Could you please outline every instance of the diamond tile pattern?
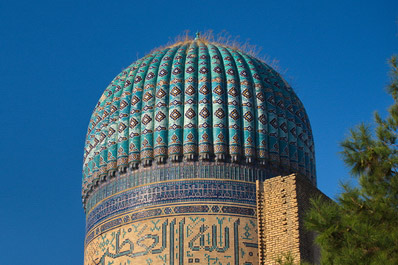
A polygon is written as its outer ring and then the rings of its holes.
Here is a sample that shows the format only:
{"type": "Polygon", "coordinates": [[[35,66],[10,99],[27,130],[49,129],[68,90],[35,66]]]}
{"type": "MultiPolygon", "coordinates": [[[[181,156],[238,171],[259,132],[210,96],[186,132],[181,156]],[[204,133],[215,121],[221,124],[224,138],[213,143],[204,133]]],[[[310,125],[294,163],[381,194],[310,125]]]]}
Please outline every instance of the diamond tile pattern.
{"type": "Polygon", "coordinates": [[[229,155],[237,155],[244,161],[264,161],[278,168],[283,160],[283,166],[294,169],[312,180],[316,178],[313,138],[309,120],[303,105],[292,89],[275,70],[263,62],[237,49],[233,49],[217,43],[203,42],[199,39],[180,43],[154,52],[135,62],[125,69],[108,85],[95,108],[89,123],[84,154],[83,179],[83,195],[89,189],[90,185],[110,170],[115,170],[120,166],[127,166],[132,163],[140,164],[144,160],[154,160],[157,155],[168,156],[184,156],[186,152],[193,153],[197,159],[201,159],[203,153],[219,154],[228,159],[229,155]]]}

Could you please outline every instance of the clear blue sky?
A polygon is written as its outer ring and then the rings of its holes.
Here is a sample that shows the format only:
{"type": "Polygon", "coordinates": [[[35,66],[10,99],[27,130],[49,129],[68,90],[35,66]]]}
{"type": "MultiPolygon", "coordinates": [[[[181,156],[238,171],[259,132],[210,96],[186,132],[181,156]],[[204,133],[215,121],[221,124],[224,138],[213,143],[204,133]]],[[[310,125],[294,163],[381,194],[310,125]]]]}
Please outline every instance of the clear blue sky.
{"type": "Polygon", "coordinates": [[[82,264],[85,219],[80,198],[81,174],[84,140],[91,112],[107,84],[125,67],[154,48],[165,44],[185,30],[193,32],[212,29],[216,33],[224,31],[261,48],[260,57],[279,61],[279,70],[296,91],[306,108],[312,125],[316,148],[318,187],[332,198],[339,192],[338,181],[348,179],[348,171],[339,158],[339,143],[351,127],[363,121],[371,121],[373,112],[379,109],[383,115],[392,101],[383,90],[388,81],[386,60],[394,53],[398,53],[398,0],[363,1],[290,1],[286,0],[272,1],[212,1],[208,0],[194,1],[16,1],[0,0],[0,92],[1,97],[0,158],[1,179],[0,192],[0,224],[2,228],[0,244],[0,263],[4,265],[57,264],[82,264]]]}

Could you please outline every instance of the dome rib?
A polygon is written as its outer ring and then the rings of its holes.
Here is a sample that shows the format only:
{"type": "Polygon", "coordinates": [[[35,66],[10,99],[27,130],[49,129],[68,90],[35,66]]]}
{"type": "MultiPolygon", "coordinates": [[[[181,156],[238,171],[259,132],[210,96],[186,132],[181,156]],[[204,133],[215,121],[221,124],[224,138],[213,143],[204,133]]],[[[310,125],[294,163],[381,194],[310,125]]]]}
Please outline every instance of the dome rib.
{"type": "Polygon", "coordinates": [[[99,151],[99,167],[98,165],[100,177],[101,175],[106,175],[107,171],[108,167],[107,168],[108,162],[108,153],[109,135],[111,128],[111,123],[110,119],[111,113],[111,107],[115,93],[115,87],[122,73],[115,78],[115,80],[111,83],[109,91],[108,96],[105,102],[103,117],[102,116],[103,122],[103,127],[104,129],[101,128],[102,133],[104,133],[103,138],[101,142],[101,147],[99,151]]]}
{"type": "Polygon", "coordinates": [[[225,108],[225,83],[224,66],[223,66],[220,53],[217,47],[211,44],[208,44],[209,48],[210,64],[211,79],[212,97],[212,104],[213,110],[212,114],[213,126],[213,139],[214,153],[216,157],[216,160],[221,161],[225,160],[227,153],[227,142],[228,132],[226,128],[227,126],[225,118],[227,114],[225,108]]]}
{"type": "Polygon", "coordinates": [[[198,109],[198,132],[200,136],[199,139],[199,157],[205,160],[209,160],[210,156],[213,152],[213,138],[212,129],[210,125],[212,124],[212,117],[211,113],[213,113],[212,103],[211,88],[211,77],[209,71],[210,67],[208,58],[210,57],[207,45],[206,46],[203,42],[199,42],[199,47],[198,72],[198,98],[199,102],[198,109]]]}
{"type": "Polygon", "coordinates": [[[179,161],[183,153],[183,117],[182,119],[183,111],[184,93],[183,89],[184,71],[185,55],[187,44],[180,46],[173,59],[171,74],[169,95],[170,97],[168,118],[169,122],[168,147],[168,154],[172,161],[175,162],[179,161]]]}
{"type": "MultiPolygon", "coordinates": [[[[136,117],[136,111],[138,111],[138,107],[136,107],[138,97],[135,95],[136,89],[136,81],[137,75],[142,66],[147,58],[142,58],[132,69],[133,71],[129,80],[130,82],[129,88],[131,92],[128,96],[128,116],[126,117],[127,129],[126,127],[128,138],[126,142],[128,148],[124,150],[128,153],[127,162],[132,161],[135,153],[133,153],[134,140],[136,139],[134,134],[138,129],[136,127],[138,122],[135,117],[136,117]]],[[[127,113],[127,107],[126,110],[127,113]]]]}
{"type": "Polygon", "coordinates": [[[237,68],[237,75],[239,79],[240,91],[240,95],[242,107],[241,108],[242,116],[243,142],[243,153],[247,163],[251,163],[255,159],[256,149],[255,145],[256,139],[256,133],[255,116],[253,97],[253,90],[252,81],[249,75],[250,72],[244,59],[242,55],[238,51],[233,51],[232,55],[235,61],[237,68]]]}
{"type": "Polygon", "coordinates": [[[265,103],[265,96],[263,95],[264,87],[260,79],[260,75],[256,65],[253,61],[252,58],[244,54],[243,53],[243,57],[248,63],[252,79],[253,90],[255,119],[258,122],[254,123],[257,125],[255,132],[256,138],[255,145],[257,150],[256,153],[257,158],[261,164],[265,164],[267,158],[268,144],[267,138],[269,137],[268,132],[268,128],[266,128],[268,124],[267,119],[267,107],[265,103]]]}
{"type": "Polygon", "coordinates": [[[227,99],[227,114],[228,112],[227,126],[229,133],[229,153],[231,157],[231,162],[237,162],[242,155],[242,149],[241,151],[242,141],[242,135],[241,125],[239,122],[242,115],[239,107],[241,104],[240,97],[239,79],[236,75],[237,71],[236,65],[234,60],[230,52],[227,48],[223,47],[221,53],[226,74],[225,81],[227,85],[226,89],[227,99]]]}
{"type": "Polygon", "coordinates": [[[122,171],[120,172],[125,172],[128,165],[128,148],[129,126],[129,120],[131,96],[131,90],[133,83],[132,81],[138,69],[135,65],[127,69],[128,75],[124,84],[123,90],[121,95],[119,107],[120,111],[118,129],[117,152],[118,153],[117,158],[117,167],[122,171]]]}
{"type": "Polygon", "coordinates": [[[141,118],[141,139],[140,154],[140,158],[144,166],[150,166],[152,162],[154,155],[154,118],[155,96],[155,88],[157,84],[157,79],[158,75],[163,76],[167,74],[164,69],[158,73],[160,62],[163,56],[167,53],[168,49],[165,49],[158,53],[151,61],[150,66],[146,74],[144,84],[142,101],[141,118]]]}
{"type": "Polygon", "coordinates": [[[120,97],[123,91],[128,72],[125,69],[115,85],[114,94],[111,105],[110,110],[111,113],[109,119],[110,124],[109,128],[107,148],[108,149],[107,158],[107,168],[106,166],[107,171],[113,174],[117,167],[117,160],[118,154],[117,149],[118,131],[119,121],[120,97]]]}
{"type": "Polygon", "coordinates": [[[175,55],[177,51],[178,47],[176,46],[170,49],[162,59],[158,73],[158,77],[158,81],[156,87],[156,95],[155,93],[156,101],[155,109],[156,113],[155,116],[154,138],[155,140],[154,157],[160,164],[166,161],[168,146],[166,141],[168,138],[168,121],[167,117],[169,116],[168,108],[169,90],[169,85],[171,73],[170,66],[170,62],[175,55]],[[164,75],[162,74],[166,72],[168,73],[164,75]],[[161,71],[162,75],[159,75],[161,71]]]}
{"type": "Polygon", "coordinates": [[[131,102],[131,107],[129,125],[130,123],[129,136],[129,158],[128,160],[132,168],[137,168],[140,162],[141,144],[141,116],[143,93],[143,89],[145,78],[146,77],[150,62],[155,56],[159,54],[159,50],[153,54],[147,56],[140,66],[134,78],[131,102]]]}
{"type": "Polygon", "coordinates": [[[84,154],[83,181],[83,192],[85,196],[108,176],[125,173],[128,166],[133,170],[137,169],[141,163],[143,167],[151,166],[154,159],[158,165],[169,162],[192,161],[201,160],[240,163],[268,168],[271,175],[297,172],[305,175],[315,184],[315,160],[312,134],[307,114],[301,102],[291,88],[276,71],[261,61],[236,49],[219,44],[206,42],[200,39],[184,42],[156,51],[138,60],[119,74],[107,87],[96,106],[89,123],[84,154]]]}
{"type": "Polygon", "coordinates": [[[189,161],[193,160],[197,154],[198,139],[197,126],[197,73],[197,42],[192,42],[190,45],[186,54],[185,63],[185,75],[184,86],[184,118],[183,139],[183,150],[184,158],[189,161]]]}

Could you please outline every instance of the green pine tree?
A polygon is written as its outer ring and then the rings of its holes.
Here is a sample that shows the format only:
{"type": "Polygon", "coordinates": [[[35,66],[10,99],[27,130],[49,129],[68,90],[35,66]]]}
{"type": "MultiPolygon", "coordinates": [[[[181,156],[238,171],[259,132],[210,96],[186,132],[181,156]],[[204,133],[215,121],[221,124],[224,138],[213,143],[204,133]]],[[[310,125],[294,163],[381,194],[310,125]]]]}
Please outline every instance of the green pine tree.
{"type": "Polygon", "coordinates": [[[312,201],[312,207],[306,218],[307,229],[318,232],[316,243],[321,247],[322,259],[322,264],[348,265],[353,264],[380,264],[385,265],[398,264],[398,66],[397,57],[393,56],[390,60],[391,70],[391,82],[388,86],[388,92],[392,97],[395,103],[389,108],[387,118],[383,119],[377,112],[375,116],[375,128],[362,124],[351,130],[348,138],[340,144],[343,149],[342,154],[344,161],[351,169],[351,173],[358,181],[358,186],[343,185],[343,192],[337,197],[337,202],[325,201],[319,198],[312,201]]]}

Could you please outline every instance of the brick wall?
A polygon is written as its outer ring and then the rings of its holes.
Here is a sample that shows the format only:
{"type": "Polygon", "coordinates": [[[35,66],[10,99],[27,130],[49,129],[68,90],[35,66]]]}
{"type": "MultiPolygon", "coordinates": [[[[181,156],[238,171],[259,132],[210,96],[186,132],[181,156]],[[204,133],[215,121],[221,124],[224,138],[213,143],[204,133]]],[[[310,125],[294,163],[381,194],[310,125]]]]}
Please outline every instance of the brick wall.
{"type": "Polygon", "coordinates": [[[306,231],[303,224],[303,218],[310,205],[308,200],[312,197],[321,195],[328,198],[315,187],[305,178],[295,174],[286,176],[280,176],[268,179],[262,183],[257,183],[258,194],[262,192],[258,197],[258,226],[262,233],[259,232],[259,264],[276,264],[276,260],[280,255],[290,253],[293,255],[295,262],[304,261],[308,261],[315,264],[319,262],[319,250],[313,243],[315,233],[306,231]]]}

